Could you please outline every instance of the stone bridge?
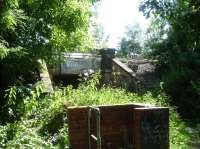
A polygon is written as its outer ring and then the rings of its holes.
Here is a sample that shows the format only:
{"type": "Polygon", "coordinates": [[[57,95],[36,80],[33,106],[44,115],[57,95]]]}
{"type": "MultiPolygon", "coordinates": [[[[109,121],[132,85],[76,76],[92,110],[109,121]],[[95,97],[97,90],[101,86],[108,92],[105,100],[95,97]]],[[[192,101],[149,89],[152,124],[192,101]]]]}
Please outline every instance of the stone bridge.
{"type": "Polygon", "coordinates": [[[55,68],[53,69],[49,69],[50,74],[51,78],[55,78],[60,79],[61,77],[64,81],[69,80],[77,79],[80,75],[84,75],[87,76],[95,72],[97,72],[101,71],[102,79],[102,83],[105,84],[111,84],[116,87],[120,86],[121,87],[125,87],[131,90],[138,90],[142,88],[152,88],[159,82],[154,72],[155,71],[155,67],[149,61],[145,60],[133,60],[126,62],[128,63],[123,63],[120,59],[116,58],[115,57],[115,49],[103,49],[98,51],[100,52],[94,54],[90,53],[66,53],[64,58],[64,62],[55,68]]]}

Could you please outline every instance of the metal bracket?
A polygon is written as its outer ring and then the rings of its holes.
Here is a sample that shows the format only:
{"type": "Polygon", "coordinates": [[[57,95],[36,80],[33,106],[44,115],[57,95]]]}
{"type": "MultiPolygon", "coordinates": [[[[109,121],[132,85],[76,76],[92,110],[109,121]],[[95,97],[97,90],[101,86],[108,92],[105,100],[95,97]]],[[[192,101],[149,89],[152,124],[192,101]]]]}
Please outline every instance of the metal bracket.
{"type": "Polygon", "coordinates": [[[96,140],[97,145],[97,149],[101,149],[101,141],[100,126],[100,115],[101,117],[100,109],[97,107],[90,107],[89,105],[88,116],[88,135],[89,145],[89,149],[91,149],[91,144],[92,146],[91,141],[92,138],[95,142],[96,140]],[[92,111],[96,112],[95,113],[96,121],[96,135],[97,133],[96,137],[91,131],[91,125],[92,111]]]}

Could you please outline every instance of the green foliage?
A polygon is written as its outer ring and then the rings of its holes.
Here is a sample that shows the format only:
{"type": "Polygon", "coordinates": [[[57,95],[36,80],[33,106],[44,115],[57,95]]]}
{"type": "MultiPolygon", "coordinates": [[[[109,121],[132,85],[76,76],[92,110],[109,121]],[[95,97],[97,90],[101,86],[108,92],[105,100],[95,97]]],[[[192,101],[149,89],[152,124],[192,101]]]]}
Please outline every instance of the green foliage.
{"type": "Polygon", "coordinates": [[[2,41],[0,37],[0,61],[6,57],[8,55],[9,49],[7,49],[6,45],[9,44],[5,41],[3,39],[2,41]]]}
{"type": "Polygon", "coordinates": [[[16,148],[36,148],[40,147],[45,148],[53,148],[51,144],[49,142],[42,140],[42,138],[41,137],[37,135],[37,130],[27,127],[27,124],[24,122],[22,121],[19,123],[10,124],[3,127],[6,129],[4,129],[5,137],[4,137],[6,144],[3,145],[5,146],[0,146],[1,147],[9,149],[16,148]]]}
{"type": "Polygon", "coordinates": [[[1,91],[0,98],[1,101],[0,106],[0,115],[4,121],[11,121],[18,118],[23,114],[23,110],[27,111],[32,108],[37,105],[34,99],[37,99],[38,95],[29,99],[21,95],[22,92],[26,92],[23,85],[28,84],[33,84],[40,80],[39,75],[40,63],[38,63],[38,59],[46,60],[47,63],[54,64],[58,61],[60,62],[60,56],[64,51],[81,50],[86,50],[85,48],[89,47],[88,43],[90,36],[88,31],[91,14],[90,9],[92,3],[96,1],[92,0],[81,0],[83,1],[75,0],[52,0],[48,1],[44,0],[5,0],[0,2],[0,71],[0,93],[1,91]],[[31,102],[23,108],[27,100],[32,100],[31,102]],[[13,86],[9,90],[9,86],[13,86]],[[33,103],[33,107],[30,107],[33,103]]]}
{"type": "Polygon", "coordinates": [[[174,109],[171,109],[170,114],[171,114],[170,117],[170,148],[175,149],[187,149],[191,147],[191,145],[192,139],[196,139],[197,134],[193,133],[194,134],[189,134],[189,132],[185,129],[187,128],[185,123],[184,123],[174,109]],[[176,113],[177,114],[174,114],[172,113],[176,113]]]}
{"type": "Polygon", "coordinates": [[[54,0],[48,1],[44,0],[40,1],[36,0],[35,1],[29,0],[6,0],[1,2],[0,3],[0,67],[2,76],[6,76],[4,82],[1,83],[6,87],[11,86],[20,81],[27,84],[32,83],[38,79],[37,70],[40,68],[37,60],[42,59],[51,64],[60,61],[60,56],[63,52],[77,50],[81,50],[83,51],[91,45],[90,35],[88,30],[90,21],[91,14],[90,7],[96,0],[84,0],[80,1],[76,0],[54,0]]]}
{"type": "Polygon", "coordinates": [[[5,101],[1,103],[1,110],[0,114],[2,122],[11,122],[17,120],[26,113],[28,113],[32,111],[32,110],[36,108],[37,104],[36,100],[40,97],[42,92],[43,92],[43,85],[40,83],[38,83],[35,87],[29,86],[25,86],[19,85],[13,86],[6,90],[5,91],[4,99],[5,101]]]}
{"type": "Polygon", "coordinates": [[[1,126],[0,124],[0,148],[4,148],[5,147],[7,142],[7,138],[6,127],[5,126],[1,126]]]}
{"type": "Polygon", "coordinates": [[[198,82],[191,82],[193,89],[197,92],[195,93],[200,94],[200,80],[196,81],[198,82]]]}
{"type": "Polygon", "coordinates": [[[66,1],[66,0],[60,1],[40,1],[42,2],[34,1],[20,1],[20,5],[25,11],[29,18],[26,23],[28,30],[23,32],[23,34],[20,34],[22,39],[24,40],[23,45],[27,47],[32,49],[32,51],[35,56],[39,56],[48,61],[48,56],[55,58],[52,54],[58,54],[67,50],[81,49],[81,46],[83,46],[83,43],[86,44],[85,39],[88,30],[89,24],[89,19],[91,14],[90,11],[90,1],[88,0],[81,1],[73,0],[66,1]]]}
{"type": "Polygon", "coordinates": [[[150,30],[150,34],[154,36],[147,41],[148,47],[153,51],[150,54],[151,58],[159,60],[159,66],[163,79],[165,91],[173,98],[172,103],[177,106],[180,113],[186,118],[199,119],[198,111],[200,110],[200,96],[198,92],[198,85],[200,73],[199,69],[200,65],[200,60],[199,62],[200,54],[200,42],[199,38],[200,28],[200,22],[198,18],[199,14],[200,3],[192,0],[160,1],[162,0],[144,0],[140,8],[140,9],[148,18],[151,14],[157,22],[159,29],[153,24],[150,30]]]}
{"type": "MultiPolygon", "coordinates": [[[[110,87],[97,88],[99,75],[94,75],[93,79],[80,85],[77,89],[73,89],[72,86],[65,87],[56,90],[53,94],[44,96],[40,92],[40,85],[38,89],[30,90],[30,94],[25,97],[26,98],[25,102],[23,106],[26,110],[22,110],[23,114],[18,122],[8,124],[4,126],[0,126],[0,147],[7,148],[41,148],[39,147],[48,148],[64,148],[69,146],[68,134],[67,115],[67,110],[66,112],[68,106],[76,106],[99,105],[117,104],[134,103],[140,103],[157,105],[162,106],[169,106],[169,99],[162,93],[155,97],[149,92],[144,95],[139,95],[135,93],[130,93],[123,89],[114,89],[110,87]]],[[[198,136],[197,134],[189,134],[186,130],[186,125],[181,119],[174,108],[171,108],[170,113],[170,144],[171,148],[176,149],[186,149],[189,147],[191,139],[198,136]]]]}
{"type": "Polygon", "coordinates": [[[23,124],[23,122],[20,124],[15,124],[16,129],[15,127],[16,133],[13,135],[15,135],[12,140],[9,140],[6,145],[6,147],[7,149],[18,148],[39,148],[37,147],[46,148],[53,148],[51,144],[49,142],[45,141],[39,136],[38,135],[36,130],[29,128],[27,128],[26,124],[23,124]]]}

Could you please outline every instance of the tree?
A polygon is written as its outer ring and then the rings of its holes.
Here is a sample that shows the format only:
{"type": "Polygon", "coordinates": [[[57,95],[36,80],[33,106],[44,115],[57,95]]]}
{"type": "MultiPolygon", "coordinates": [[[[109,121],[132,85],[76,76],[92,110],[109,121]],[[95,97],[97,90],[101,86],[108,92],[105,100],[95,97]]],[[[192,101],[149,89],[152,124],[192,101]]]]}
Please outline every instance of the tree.
{"type": "MultiPolygon", "coordinates": [[[[181,114],[187,118],[198,118],[199,117],[197,113],[200,109],[200,96],[198,91],[200,78],[200,38],[199,34],[200,32],[200,22],[199,17],[200,11],[200,2],[192,0],[173,0],[175,1],[168,0],[164,1],[160,0],[144,0],[140,7],[140,9],[148,18],[151,14],[156,19],[165,23],[164,27],[169,28],[163,33],[167,36],[164,38],[159,37],[159,40],[154,40],[153,44],[150,46],[152,50],[151,57],[155,59],[159,60],[159,64],[163,80],[165,83],[165,91],[173,98],[172,103],[178,106],[178,109],[181,114]]],[[[152,41],[150,39],[149,43],[152,41]]]]}
{"type": "Polygon", "coordinates": [[[12,77],[8,77],[10,82],[14,82],[23,76],[30,76],[38,67],[37,59],[42,59],[49,63],[54,62],[62,52],[76,50],[74,49],[86,50],[82,48],[86,47],[88,39],[88,32],[90,17],[91,16],[90,7],[94,0],[84,0],[80,1],[76,0],[52,0],[48,1],[44,0],[5,0],[0,2],[0,27],[0,63],[4,72],[8,71],[8,73],[12,77]]]}
{"type": "Polygon", "coordinates": [[[144,43],[143,51],[145,55],[147,55],[152,52],[153,47],[158,43],[160,43],[167,37],[168,27],[167,22],[160,18],[151,17],[150,24],[145,34],[144,43]]]}
{"type": "Polygon", "coordinates": [[[91,4],[95,2],[94,0],[20,0],[0,0],[0,101],[0,116],[2,119],[10,121],[15,120],[20,117],[20,109],[23,110],[24,106],[23,106],[26,94],[30,96],[30,84],[36,83],[39,79],[38,71],[40,67],[39,59],[45,60],[49,65],[59,60],[63,52],[70,51],[78,49],[83,51],[87,47],[90,36],[88,31],[91,14],[90,8],[91,4]],[[25,87],[29,86],[29,88],[25,87]]]}
{"type": "Polygon", "coordinates": [[[121,52],[123,56],[126,56],[132,53],[139,54],[141,54],[142,51],[140,39],[141,37],[141,30],[139,24],[136,24],[131,27],[128,27],[126,33],[125,32],[125,37],[122,38],[120,43],[120,47],[119,51],[121,52]]]}

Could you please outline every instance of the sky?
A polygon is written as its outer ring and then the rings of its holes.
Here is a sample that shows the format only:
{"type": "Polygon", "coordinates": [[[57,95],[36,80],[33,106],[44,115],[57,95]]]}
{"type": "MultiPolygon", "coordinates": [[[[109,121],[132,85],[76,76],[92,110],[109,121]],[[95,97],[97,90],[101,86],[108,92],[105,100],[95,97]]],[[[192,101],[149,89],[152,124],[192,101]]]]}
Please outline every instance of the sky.
{"type": "Polygon", "coordinates": [[[108,44],[110,48],[115,48],[117,47],[121,37],[123,36],[123,34],[126,30],[127,26],[130,26],[134,24],[135,23],[139,23],[142,30],[144,31],[147,29],[149,22],[149,20],[145,19],[145,18],[141,12],[139,12],[139,5],[142,0],[101,0],[97,8],[98,16],[98,22],[103,26],[105,34],[108,35],[109,35],[109,40],[108,44]]]}

